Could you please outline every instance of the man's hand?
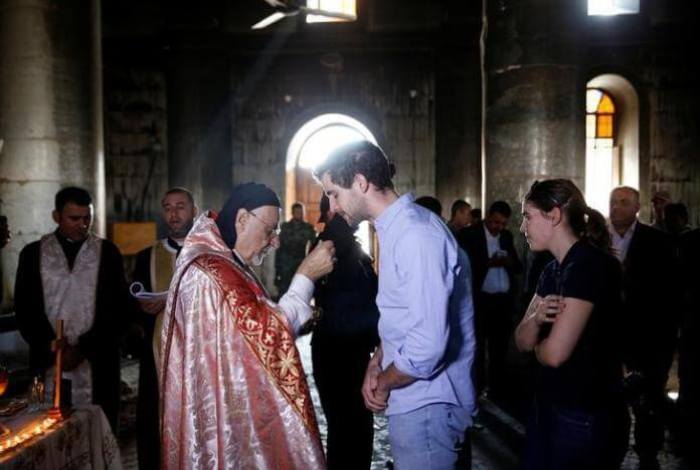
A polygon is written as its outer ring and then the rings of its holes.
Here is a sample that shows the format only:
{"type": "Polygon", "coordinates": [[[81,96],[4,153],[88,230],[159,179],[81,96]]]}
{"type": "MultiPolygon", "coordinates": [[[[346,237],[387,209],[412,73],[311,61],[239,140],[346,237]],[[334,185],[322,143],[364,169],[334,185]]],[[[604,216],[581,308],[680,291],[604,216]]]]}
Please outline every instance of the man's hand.
{"type": "Polygon", "coordinates": [[[507,267],[509,263],[509,258],[508,260],[507,252],[501,250],[497,252],[491,257],[490,257],[487,264],[489,268],[494,267],[507,267]]]}
{"type": "Polygon", "coordinates": [[[77,347],[70,345],[64,337],[63,339],[51,341],[51,351],[56,352],[60,349],[62,350],[62,365],[63,371],[71,371],[78,367],[82,363],[85,358],[84,357],[77,347]]]}
{"type": "Polygon", "coordinates": [[[63,371],[71,371],[78,367],[83,361],[85,359],[81,352],[75,347],[67,344],[63,351],[63,371]]]}
{"type": "Polygon", "coordinates": [[[153,315],[157,315],[165,309],[166,303],[166,299],[162,298],[155,299],[139,299],[140,308],[145,312],[153,315]]]}
{"type": "Polygon", "coordinates": [[[332,271],[336,260],[335,255],[335,249],[332,241],[321,241],[302,262],[296,272],[305,276],[313,282],[332,271]]]}
{"type": "Polygon", "coordinates": [[[562,296],[556,295],[549,295],[539,301],[535,306],[534,317],[535,322],[539,327],[545,323],[551,323],[555,322],[558,315],[563,311],[565,304],[562,296]]]}
{"type": "Polygon", "coordinates": [[[373,358],[368,365],[362,387],[361,389],[366,408],[375,413],[383,411],[387,407],[388,391],[378,391],[378,381],[377,379],[381,371],[379,365],[375,362],[373,358]]]}

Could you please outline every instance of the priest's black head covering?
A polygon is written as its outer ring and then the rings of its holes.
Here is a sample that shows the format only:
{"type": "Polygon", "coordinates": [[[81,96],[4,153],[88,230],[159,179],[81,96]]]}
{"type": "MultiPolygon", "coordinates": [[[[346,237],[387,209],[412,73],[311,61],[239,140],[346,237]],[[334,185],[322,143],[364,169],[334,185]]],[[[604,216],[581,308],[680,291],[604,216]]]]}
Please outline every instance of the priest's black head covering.
{"type": "Polygon", "coordinates": [[[233,249],[236,241],[235,220],[236,215],[241,208],[250,211],[263,206],[272,206],[280,208],[281,204],[279,199],[275,192],[268,187],[262,184],[250,182],[238,185],[234,188],[219,214],[216,222],[222,237],[229,248],[233,249]]]}

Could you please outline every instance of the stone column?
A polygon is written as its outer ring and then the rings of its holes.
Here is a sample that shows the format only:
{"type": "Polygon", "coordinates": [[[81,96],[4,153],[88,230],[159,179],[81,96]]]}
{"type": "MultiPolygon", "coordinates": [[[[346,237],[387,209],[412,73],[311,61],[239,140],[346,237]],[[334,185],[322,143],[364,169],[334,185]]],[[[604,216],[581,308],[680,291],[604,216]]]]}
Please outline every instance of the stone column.
{"type": "Polygon", "coordinates": [[[511,204],[514,211],[511,228],[516,229],[520,222],[520,205],[522,198],[534,180],[557,177],[571,178],[583,191],[585,163],[585,84],[581,81],[578,64],[577,32],[585,17],[585,2],[573,0],[487,0],[488,33],[486,43],[486,81],[485,198],[484,205],[485,209],[496,200],[504,200],[511,204]]]}
{"type": "Polygon", "coordinates": [[[68,0],[57,3],[47,0],[0,0],[0,138],[4,139],[4,147],[0,156],[0,212],[8,217],[13,237],[12,241],[2,252],[2,288],[7,302],[13,289],[18,254],[22,247],[55,228],[51,216],[56,191],[62,186],[75,185],[84,187],[95,194],[96,166],[95,123],[92,104],[95,95],[91,94],[92,30],[91,2],[68,0]]]}
{"type": "Polygon", "coordinates": [[[2,0],[0,4],[0,136],[5,142],[0,158],[0,194],[2,213],[8,217],[13,237],[11,242],[2,252],[3,289],[7,300],[13,285],[18,253],[24,245],[52,229],[51,212],[54,194],[60,187],[60,144],[58,140],[55,116],[55,99],[52,38],[50,28],[51,2],[47,0],[2,0]]]}

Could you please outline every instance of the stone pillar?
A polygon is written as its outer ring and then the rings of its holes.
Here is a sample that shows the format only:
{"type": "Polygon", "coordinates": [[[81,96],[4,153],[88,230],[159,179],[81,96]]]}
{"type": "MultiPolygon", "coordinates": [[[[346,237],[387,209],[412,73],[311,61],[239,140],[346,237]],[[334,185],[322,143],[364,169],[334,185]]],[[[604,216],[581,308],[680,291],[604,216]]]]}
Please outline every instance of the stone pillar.
{"type": "Polygon", "coordinates": [[[93,229],[98,236],[106,237],[107,233],[106,228],[107,215],[106,200],[105,148],[104,137],[104,114],[102,58],[101,0],[90,0],[91,52],[91,112],[92,128],[93,132],[91,154],[93,161],[93,197],[96,216],[93,229]]]}
{"type": "Polygon", "coordinates": [[[90,93],[92,53],[91,2],[68,0],[57,3],[47,0],[0,0],[0,138],[4,139],[4,147],[0,156],[0,212],[8,217],[13,237],[12,241],[2,252],[2,285],[5,300],[9,301],[13,286],[18,254],[23,246],[53,229],[51,214],[55,192],[65,185],[80,185],[95,194],[96,167],[95,148],[95,126],[92,103],[94,95],[90,93]]]}
{"type": "Polygon", "coordinates": [[[11,242],[2,252],[3,291],[7,300],[12,288],[18,253],[24,245],[51,230],[53,223],[50,216],[54,195],[60,186],[60,144],[58,140],[55,117],[55,99],[52,44],[49,19],[52,14],[49,1],[39,0],[16,1],[6,0],[0,2],[0,136],[5,142],[0,158],[0,194],[2,213],[8,217],[13,237],[11,242]]]}
{"type": "Polygon", "coordinates": [[[485,209],[496,200],[504,200],[513,206],[514,214],[510,228],[516,229],[520,222],[520,206],[522,198],[534,180],[558,177],[570,178],[583,190],[585,163],[585,83],[581,80],[578,66],[577,31],[585,18],[585,2],[574,0],[487,0],[488,29],[485,62],[486,67],[485,182],[485,209]]]}

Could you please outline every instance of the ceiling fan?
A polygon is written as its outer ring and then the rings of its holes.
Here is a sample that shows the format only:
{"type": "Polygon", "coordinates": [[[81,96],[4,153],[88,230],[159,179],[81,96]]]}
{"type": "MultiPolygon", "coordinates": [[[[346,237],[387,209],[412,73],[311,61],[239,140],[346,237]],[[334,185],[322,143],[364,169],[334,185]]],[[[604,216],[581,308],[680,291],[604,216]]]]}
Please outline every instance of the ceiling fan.
{"type": "Polygon", "coordinates": [[[276,11],[252,26],[251,29],[262,29],[285,18],[295,16],[301,13],[322,16],[350,21],[356,20],[356,16],[349,14],[330,11],[313,8],[308,7],[299,3],[299,0],[263,0],[267,3],[276,11]]]}

